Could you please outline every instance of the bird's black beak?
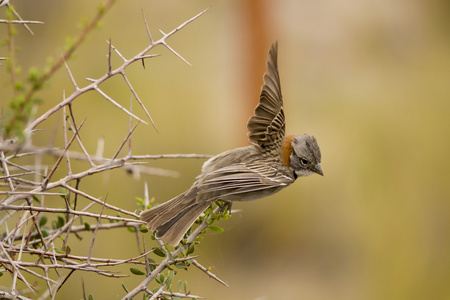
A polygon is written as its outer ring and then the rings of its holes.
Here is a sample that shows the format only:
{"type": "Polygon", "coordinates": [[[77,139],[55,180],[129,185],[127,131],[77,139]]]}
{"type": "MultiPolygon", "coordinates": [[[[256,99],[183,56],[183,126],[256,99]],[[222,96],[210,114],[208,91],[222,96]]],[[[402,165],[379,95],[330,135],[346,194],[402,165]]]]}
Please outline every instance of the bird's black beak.
{"type": "Polygon", "coordinates": [[[312,171],[322,176],[324,176],[323,172],[321,168],[320,163],[317,164],[317,165],[312,168],[312,171]]]}

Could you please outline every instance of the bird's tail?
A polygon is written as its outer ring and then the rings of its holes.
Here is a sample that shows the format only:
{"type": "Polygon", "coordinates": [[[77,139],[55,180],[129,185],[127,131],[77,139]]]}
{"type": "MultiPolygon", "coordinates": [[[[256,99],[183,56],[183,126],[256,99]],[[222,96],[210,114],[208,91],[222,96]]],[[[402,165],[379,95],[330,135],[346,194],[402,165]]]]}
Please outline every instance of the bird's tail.
{"type": "Polygon", "coordinates": [[[210,202],[196,203],[197,192],[195,186],[189,190],[170,200],[160,205],[145,211],[140,214],[140,220],[147,222],[146,227],[152,230],[156,230],[156,238],[163,240],[166,243],[172,246],[176,246],[180,241],[186,232],[201,214],[210,204],[210,202]]]}

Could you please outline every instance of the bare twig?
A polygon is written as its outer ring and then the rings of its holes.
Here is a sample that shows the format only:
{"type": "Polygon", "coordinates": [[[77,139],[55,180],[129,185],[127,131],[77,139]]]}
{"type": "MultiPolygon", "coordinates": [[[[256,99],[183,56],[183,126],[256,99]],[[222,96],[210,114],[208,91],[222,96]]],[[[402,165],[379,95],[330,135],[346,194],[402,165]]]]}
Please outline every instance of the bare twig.
{"type": "MultiPolygon", "coordinates": [[[[96,166],[95,165],[92,160],[90,156],[84,146],[82,142],[81,141],[80,134],[78,131],[78,133],[76,136],[77,141],[84,154],[92,167],[96,166]]],[[[77,132],[77,128],[75,118],[73,114],[72,107],[72,105],[70,104],[68,105],[73,125],[73,127],[70,121],[68,121],[69,125],[71,130],[77,132]]],[[[70,159],[70,154],[68,151],[67,154],[69,157],[70,159]]]]}
{"type": "Polygon", "coordinates": [[[0,19],[0,23],[13,24],[43,24],[45,23],[40,21],[22,20],[6,20],[0,19]]]}
{"type": "MultiPolygon", "coordinates": [[[[56,148],[44,148],[28,145],[26,145],[21,148],[22,153],[15,153],[7,157],[6,158],[8,164],[13,165],[10,160],[14,158],[20,158],[26,156],[30,156],[38,154],[47,154],[56,156],[60,156],[63,150],[56,148]]],[[[137,155],[127,156],[127,160],[145,160],[168,159],[200,159],[211,158],[213,155],[201,154],[160,154],[156,155],[137,155]]],[[[95,156],[91,156],[74,151],[68,151],[70,159],[85,160],[89,160],[89,158],[94,162],[106,162],[110,160],[110,158],[99,157],[95,156]]],[[[15,146],[10,146],[6,144],[2,144],[0,141],[0,151],[9,152],[15,152],[19,150],[19,148],[15,146]]],[[[28,172],[34,172],[31,170],[24,170],[28,172]]],[[[23,168],[22,166],[15,165],[18,167],[23,168]]],[[[74,130],[75,132],[74,128],[70,127],[74,130]]]]}
{"type": "Polygon", "coordinates": [[[166,284],[162,284],[160,288],[159,288],[157,292],[155,292],[151,298],[148,300],[154,300],[158,299],[159,296],[163,291],[166,286],[166,284]]]}
{"type": "MultiPolygon", "coordinates": [[[[67,139],[66,116],[66,107],[63,107],[63,133],[65,148],[66,150],[69,147],[67,139]]],[[[70,158],[67,150],[65,151],[65,155],[67,166],[69,176],[72,173],[71,168],[70,162],[70,158]]],[[[78,134],[78,132],[76,132],[76,137],[78,134]]]]}
{"type": "MultiPolygon", "coordinates": [[[[18,274],[17,275],[26,285],[29,289],[33,291],[34,294],[35,290],[28,282],[20,272],[18,267],[17,264],[19,262],[14,262],[6,250],[3,245],[3,243],[0,243],[0,247],[2,252],[2,254],[0,257],[0,262],[5,263],[12,267],[14,270],[14,274],[18,274]]],[[[12,294],[15,294],[15,284],[13,284],[12,289],[12,294]]]]}
{"type": "MultiPolygon", "coordinates": [[[[160,295],[171,297],[185,298],[188,299],[203,299],[205,298],[197,295],[178,293],[180,292],[173,292],[161,291],[160,295]]],[[[154,295],[154,293],[147,288],[144,291],[150,295],[154,295]]]]}
{"type": "Polygon", "coordinates": [[[138,220],[131,219],[120,217],[111,216],[105,215],[101,215],[93,213],[80,211],[76,211],[69,208],[70,209],[47,208],[45,207],[27,206],[3,205],[2,208],[4,210],[26,210],[44,212],[48,212],[57,214],[58,213],[67,213],[75,215],[90,217],[95,218],[99,218],[118,221],[129,222],[134,223],[145,224],[145,222],[138,220]]]}
{"type": "Polygon", "coordinates": [[[8,300],[8,299],[15,300],[15,299],[22,300],[31,300],[33,299],[29,298],[19,295],[7,292],[8,291],[1,291],[0,289],[0,298],[8,300]]]}
{"type": "MultiPolygon", "coordinates": [[[[103,205],[100,212],[99,216],[97,220],[97,225],[94,231],[94,233],[92,239],[91,245],[89,251],[87,262],[87,264],[90,264],[90,259],[92,255],[92,252],[94,244],[97,234],[98,230],[98,226],[99,226],[101,221],[101,217],[103,213],[104,207],[104,205],[103,205]]],[[[105,204],[106,202],[106,197],[104,202],[105,204]]]]}
{"type": "MultiPolygon", "coordinates": [[[[66,61],[64,60],[64,63],[66,70],[68,73],[70,79],[75,88],[75,90],[78,90],[79,88],[75,80],[69,67],[68,66],[66,61]]],[[[64,57],[62,58],[64,59],[64,57]]]]}
{"type": "Polygon", "coordinates": [[[147,33],[149,38],[150,44],[153,44],[154,43],[151,34],[147,21],[144,14],[144,12],[142,9],[142,15],[145,25],[147,33]]]}
{"type": "Polygon", "coordinates": [[[42,190],[45,190],[52,176],[58,167],[63,157],[74,140],[78,133],[80,128],[82,127],[85,122],[85,119],[81,124],[80,126],[74,134],[71,139],[65,146],[64,150],[62,154],[54,165],[49,174],[45,179],[43,182],[42,186],[42,190]]]}
{"type": "Polygon", "coordinates": [[[138,125],[140,123],[136,123],[134,127],[132,128],[131,129],[128,134],[122,142],[115,154],[113,155],[112,160],[116,159],[118,156],[120,152],[125,144],[130,138],[133,132],[138,125]]]}
{"type": "Polygon", "coordinates": [[[12,182],[6,161],[5,156],[3,151],[0,151],[1,166],[4,174],[5,174],[5,178],[11,192],[14,192],[15,190],[14,186],[12,182]]]}
{"type": "Polygon", "coordinates": [[[84,192],[70,186],[64,183],[62,186],[68,190],[80,195],[86,198],[99,204],[103,205],[108,208],[137,218],[139,217],[137,214],[118,207],[112,205],[104,202],[84,192]]]}
{"type": "Polygon", "coordinates": [[[15,24],[21,24],[28,30],[31,35],[35,35],[34,34],[27,24],[35,23],[36,24],[43,24],[43,22],[33,21],[27,21],[23,20],[19,14],[15,11],[14,7],[9,4],[9,1],[3,1],[2,5],[6,5],[5,4],[11,9],[14,14],[19,20],[11,20],[10,22],[6,22],[4,23],[15,24]]]}
{"type": "Polygon", "coordinates": [[[207,274],[209,277],[214,279],[220,283],[227,287],[229,287],[229,285],[225,282],[219,278],[214,274],[211,272],[210,272],[208,268],[206,268],[199,263],[194,259],[193,261],[192,259],[192,264],[207,274]]]}

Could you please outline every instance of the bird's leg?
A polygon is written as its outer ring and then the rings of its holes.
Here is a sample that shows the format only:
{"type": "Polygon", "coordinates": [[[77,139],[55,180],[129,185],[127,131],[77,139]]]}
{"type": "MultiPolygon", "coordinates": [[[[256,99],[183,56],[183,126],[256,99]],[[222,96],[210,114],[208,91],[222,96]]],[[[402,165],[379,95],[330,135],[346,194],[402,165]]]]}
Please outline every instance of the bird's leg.
{"type": "Polygon", "coordinates": [[[220,200],[222,203],[221,208],[219,213],[222,214],[225,210],[226,208],[231,216],[232,201],[226,200],[220,200]]]}

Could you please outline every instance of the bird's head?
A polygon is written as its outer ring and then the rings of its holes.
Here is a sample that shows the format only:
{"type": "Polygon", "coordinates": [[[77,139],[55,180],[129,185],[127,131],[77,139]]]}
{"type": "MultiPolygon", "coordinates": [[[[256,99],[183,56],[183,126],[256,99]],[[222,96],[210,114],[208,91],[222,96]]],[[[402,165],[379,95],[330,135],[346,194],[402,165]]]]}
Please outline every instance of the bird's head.
{"type": "Polygon", "coordinates": [[[323,172],[321,168],[321,155],[319,147],[316,140],[313,136],[305,135],[299,135],[297,136],[290,136],[286,137],[283,147],[283,156],[285,165],[286,165],[292,169],[297,177],[308,176],[316,173],[323,176],[323,172]]]}

